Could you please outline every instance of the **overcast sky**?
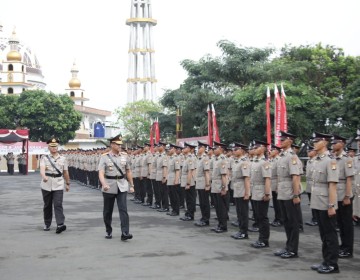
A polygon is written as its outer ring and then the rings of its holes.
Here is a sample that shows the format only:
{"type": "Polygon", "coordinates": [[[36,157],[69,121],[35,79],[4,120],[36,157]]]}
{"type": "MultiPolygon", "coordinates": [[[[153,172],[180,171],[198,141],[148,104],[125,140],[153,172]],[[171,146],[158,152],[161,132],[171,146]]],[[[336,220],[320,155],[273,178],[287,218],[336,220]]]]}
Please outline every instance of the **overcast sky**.
{"type": "MultiPolygon", "coordinates": [[[[360,0],[304,0],[300,1],[276,0],[152,0],[153,18],[159,22],[153,29],[155,49],[155,61],[158,97],[162,95],[164,89],[176,89],[187,76],[179,63],[184,59],[197,60],[209,53],[215,56],[220,54],[216,44],[220,39],[226,39],[246,47],[273,47],[280,48],[286,44],[299,45],[321,43],[343,48],[346,55],[360,56],[360,0]]],[[[65,0],[60,1],[38,0],[1,0],[1,10],[0,21],[3,25],[4,32],[10,33],[15,25],[18,38],[27,44],[35,52],[42,67],[48,92],[63,93],[71,77],[70,71],[75,58],[79,71],[78,75],[86,95],[90,100],[84,105],[101,109],[112,110],[126,103],[127,90],[129,27],[124,23],[130,16],[130,0],[105,0],[101,1],[65,0]]]]}

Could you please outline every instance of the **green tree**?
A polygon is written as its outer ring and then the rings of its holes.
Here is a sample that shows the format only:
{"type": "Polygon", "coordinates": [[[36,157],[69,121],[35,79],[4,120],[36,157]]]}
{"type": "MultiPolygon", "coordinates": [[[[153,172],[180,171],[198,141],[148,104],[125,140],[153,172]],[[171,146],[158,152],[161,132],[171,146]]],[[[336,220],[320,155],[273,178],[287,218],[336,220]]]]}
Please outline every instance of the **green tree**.
{"type": "Polygon", "coordinates": [[[16,129],[18,121],[18,118],[16,110],[17,108],[17,104],[18,96],[16,95],[10,95],[0,94],[0,128],[15,129],[16,129]]]}
{"type": "Polygon", "coordinates": [[[75,137],[75,132],[80,126],[80,122],[82,117],[80,113],[75,110],[73,101],[65,94],[61,95],[57,95],[53,93],[40,90],[34,91],[26,91],[21,94],[18,99],[16,112],[19,119],[20,126],[27,127],[30,131],[30,141],[45,141],[54,136],[59,138],[61,143],[66,143],[75,137]]]}
{"type": "Polygon", "coordinates": [[[133,141],[132,144],[136,145],[149,139],[150,127],[152,123],[156,116],[161,112],[162,108],[161,106],[151,101],[143,100],[131,103],[128,103],[125,107],[121,108],[117,108],[115,111],[116,119],[116,124],[124,128],[124,137],[126,141],[133,141]]]}

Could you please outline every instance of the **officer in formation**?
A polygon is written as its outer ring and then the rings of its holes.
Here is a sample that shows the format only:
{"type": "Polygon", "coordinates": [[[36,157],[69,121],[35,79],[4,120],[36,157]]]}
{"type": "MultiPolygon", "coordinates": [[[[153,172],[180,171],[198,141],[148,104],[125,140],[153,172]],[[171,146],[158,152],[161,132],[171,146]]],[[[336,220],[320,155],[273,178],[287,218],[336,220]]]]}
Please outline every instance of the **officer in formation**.
{"type": "Polygon", "coordinates": [[[271,183],[272,199],[274,211],[274,219],[271,223],[271,226],[275,227],[279,227],[282,226],[282,220],[281,215],[280,204],[278,200],[278,180],[277,169],[278,161],[280,157],[279,154],[281,150],[281,148],[273,144],[271,144],[271,146],[269,156],[269,161],[271,164],[272,170],[271,183]]]}
{"type": "Polygon", "coordinates": [[[19,173],[20,174],[26,175],[26,154],[24,153],[22,153],[18,155],[17,158],[18,163],[19,173]]]}
{"type": "Polygon", "coordinates": [[[9,153],[3,156],[6,159],[7,163],[7,170],[8,174],[13,175],[14,173],[14,165],[15,157],[13,153],[14,152],[9,152],[9,153]]]}
{"type": "MultiPolygon", "coordinates": [[[[316,152],[313,146],[309,145],[307,147],[307,154],[309,159],[306,164],[306,192],[308,196],[309,202],[311,202],[311,194],[313,186],[313,182],[312,177],[313,179],[313,165],[315,161],[317,153],[316,152]]],[[[312,216],[311,220],[305,223],[306,225],[313,226],[317,226],[318,224],[315,216],[315,212],[312,208],[311,211],[312,216]]]]}
{"type": "Polygon", "coordinates": [[[179,216],[180,210],[180,203],[178,191],[178,187],[180,186],[180,163],[179,159],[176,155],[176,151],[177,147],[176,145],[170,144],[170,146],[167,154],[168,158],[166,170],[166,182],[168,189],[169,193],[170,203],[172,210],[171,212],[167,212],[168,215],[173,216],[179,216]]]}
{"type": "Polygon", "coordinates": [[[353,189],[354,194],[353,207],[353,217],[355,224],[360,225],[360,153],[356,154],[355,153],[359,151],[360,149],[360,129],[358,129],[357,132],[357,136],[354,141],[357,141],[357,148],[354,149],[354,153],[353,159],[354,159],[355,176],[354,180],[353,189]]]}

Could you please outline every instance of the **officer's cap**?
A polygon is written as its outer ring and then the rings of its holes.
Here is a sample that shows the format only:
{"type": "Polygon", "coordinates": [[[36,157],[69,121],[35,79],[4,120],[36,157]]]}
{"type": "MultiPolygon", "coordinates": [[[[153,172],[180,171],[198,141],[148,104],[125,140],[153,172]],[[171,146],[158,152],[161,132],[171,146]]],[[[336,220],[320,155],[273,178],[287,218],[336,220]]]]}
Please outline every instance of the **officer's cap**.
{"type": "Polygon", "coordinates": [[[329,141],[332,137],[332,135],[328,134],[321,133],[317,132],[314,132],[312,136],[313,140],[311,141],[315,142],[324,141],[329,141]]]}
{"type": "Polygon", "coordinates": [[[349,146],[345,148],[347,149],[346,150],[347,152],[352,151],[356,153],[358,150],[359,149],[349,146]]]}
{"type": "Polygon", "coordinates": [[[269,144],[263,141],[259,140],[253,140],[253,147],[256,148],[260,147],[262,146],[267,147],[269,144]]]}
{"type": "Polygon", "coordinates": [[[288,139],[294,140],[296,137],[297,136],[288,132],[280,131],[280,140],[282,141],[288,139]]]}
{"type": "Polygon", "coordinates": [[[307,151],[310,152],[308,151],[313,151],[314,149],[314,147],[310,145],[307,146],[307,151]]]}
{"type": "Polygon", "coordinates": [[[348,140],[344,137],[337,135],[334,134],[331,139],[331,144],[335,144],[341,142],[346,143],[346,140],[348,140]]]}
{"type": "Polygon", "coordinates": [[[122,136],[123,135],[119,134],[118,135],[114,137],[109,139],[110,144],[111,143],[114,143],[118,145],[122,145],[123,144],[122,140],[122,136]]]}
{"type": "Polygon", "coordinates": [[[151,144],[149,143],[144,143],[144,147],[147,146],[147,147],[151,147],[151,144]]]}
{"type": "Polygon", "coordinates": [[[239,149],[248,150],[248,146],[238,142],[234,142],[234,148],[235,150],[239,149]]]}
{"type": "Polygon", "coordinates": [[[213,144],[214,148],[220,147],[225,148],[226,146],[226,144],[214,141],[213,140],[213,144]]]}
{"type": "Polygon", "coordinates": [[[166,146],[167,144],[167,143],[160,141],[159,141],[157,145],[158,147],[162,146],[166,146]]]}
{"type": "Polygon", "coordinates": [[[138,145],[137,144],[137,149],[144,149],[144,146],[138,145]]]}
{"type": "Polygon", "coordinates": [[[56,147],[58,146],[60,142],[59,139],[58,139],[54,137],[53,137],[47,141],[47,144],[51,147],[56,147]]]}
{"type": "Polygon", "coordinates": [[[276,144],[271,144],[271,150],[276,150],[281,151],[281,148],[280,147],[275,145],[276,144]]]}
{"type": "Polygon", "coordinates": [[[206,143],[199,141],[198,142],[198,147],[205,147],[206,148],[210,146],[206,143]]]}
{"type": "Polygon", "coordinates": [[[184,147],[188,147],[192,149],[194,149],[196,146],[186,142],[184,143],[184,147]]]}
{"type": "Polygon", "coordinates": [[[183,147],[173,144],[169,144],[170,148],[181,149],[179,150],[183,149],[183,147]]]}
{"type": "Polygon", "coordinates": [[[290,146],[293,148],[300,149],[301,147],[299,145],[293,144],[290,146]]]}

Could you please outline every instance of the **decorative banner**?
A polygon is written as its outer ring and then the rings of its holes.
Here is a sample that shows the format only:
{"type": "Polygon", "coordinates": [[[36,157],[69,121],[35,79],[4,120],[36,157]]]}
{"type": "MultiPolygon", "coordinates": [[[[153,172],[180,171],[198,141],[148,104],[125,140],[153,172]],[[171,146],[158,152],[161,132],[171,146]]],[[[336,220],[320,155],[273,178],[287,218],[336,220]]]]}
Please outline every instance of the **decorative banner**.
{"type": "Polygon", "coordinates": [[[274,144],[278,146],[280,145],[280,136],[282,112],[281,99],[279,95],[279,93],[276,83],[275,86],[274,90],[275,100],[275,117],[274,121],[275,123],[274,128],[275,126],[274,135],[274,144]]]}
{"type": "Polygon", "coordinates": [[[281,109],[282,107],[281,114],[281,129],[282,131],[287,132],[288,129],[287,124],[287,114],[286,101],[286,97],[285,93],[282,82],[281,85],[281,109]]]}
{"type": "Polygon", "coordinates": [[[217,142],[220,142],[219,132],[217,124],[215,110],[213,104],[211,104],[212,108],[212,116],[213,116],[212,120],[213,124],[213,140],[217,142]]]}
{"type": "Polygon", "coordinates": [[[266,126],[267,133],[267,143],[269,144],[268,148],[270,151],[271,147],[271,142],[272,144],[271,137],[271,127],[270,110],[271,99],[270,94],[270,89],[271,88],[267,87],[267,91],[266,108],[266,119],[267,127],[266,126]]]}
{"type": "Polygon", "coordinates": [[[212,115],[211,106],[210,108],[211,103],[209,103],[207,108],[208,118],[208,145],[213,146],[213,130],[212,119],[212,115]]]}
{"type": "MultiPolygon", "coordinates": [[[[47,154],[49,153],[48,149],[48,145],[44,142],[29,142],[29,152],[28,154],[32,155],[47,154]]],[[[23,145],[21,141],[16,143],[10,144],[0,143],[0,154],[6,154],[10,152],[15,153],[13,154],[18,154],[22,153],[22,149],[23,145]]]]}
{"type": "Polygon", "coordinates": [[[154,122],[150,127],[150,149],[152,153],[154,150],[154,122]]]}

